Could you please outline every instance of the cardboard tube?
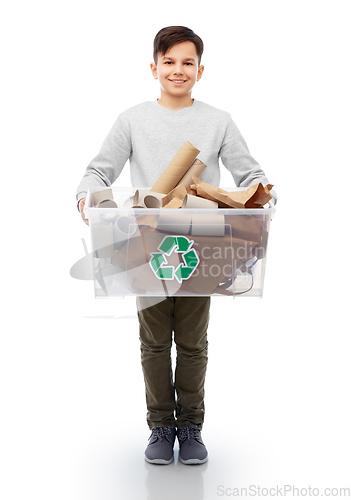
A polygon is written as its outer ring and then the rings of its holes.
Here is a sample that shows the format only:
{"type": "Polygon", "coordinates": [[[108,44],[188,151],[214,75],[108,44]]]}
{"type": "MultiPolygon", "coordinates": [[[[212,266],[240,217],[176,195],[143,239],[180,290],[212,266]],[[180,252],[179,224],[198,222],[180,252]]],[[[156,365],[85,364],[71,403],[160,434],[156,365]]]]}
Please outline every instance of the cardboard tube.
{"type": "Polygon", "coordinates": [[[93,193],[92,192],[93,203],[96,208],[100,201],[107,200],[113,200],[113,194],[112,189],[102,189],[104,190],[97,191],[93,193]]]}
{"type": "Polygon", "coordinates": [[[182,146],[174,157],[164,171],[151,189],[151,191],[167,194],[175,187],[194,161],[197,155],[200,151],[189,143],[186,140],[182,146]]]}
{"type": "Polygon", "coordinates": [[[192,214],[191,219],[191,229],[190,234],[193,236],[224,236],[225,232],[225,224],[224,215],[218,214],[192,214]]]}
{"type": "Polygon", "coordinates": [[[213,201],[209,200],[196,196],[190,195],[191,194],[186,194],[183,200],[182,208],[213,208],[217,209],[218,207],[218,203],[213,201]]]}
{"type": "Polygon", "coordinates": [[[195,160],[188,170],[181,179],[178,184],[184,184],[185,188],[188,189],[193,182],[192,176],[194,175],[199,178],[203,172],[205,170],[206,166],[202,161],[197,158],[195,160]]]}
{"type": "Polygon", "coordinates": [[[175,212],[168,211],[161,211],[158,218],[156,225],[156,230],[164,232],[169,232],[173,234],[180,234],[184,235],[189,233],[190,228],[191,224],[191,215],[180,211],[175,212]]]}
{"type": "Polygon", "coordinates": [[[133,197],[133,205],[139,205],[139,203],[144,197],[145,196],[150,193],[150,190],[141,190],[137,189],[133,197]]]}
{"type": "Polygon", "coordinates": [[[110,199],[104,199],[98,203],[97,208],[117,208],[117,205],[115,201],[110,199]]]}
{"type": "Polygon", "coordinates": [[[145,208],[161,208],[162,206],[162,199],[152,194],[147,194],[143,199],[141,203],[145,208]]]}
{"type": "Polygon", "coordinates": [[[157,192],[153,192],[149,190],[136,190],[133,200],[133,208],[162,208],[162,199],[164,195],[157,192]]]}

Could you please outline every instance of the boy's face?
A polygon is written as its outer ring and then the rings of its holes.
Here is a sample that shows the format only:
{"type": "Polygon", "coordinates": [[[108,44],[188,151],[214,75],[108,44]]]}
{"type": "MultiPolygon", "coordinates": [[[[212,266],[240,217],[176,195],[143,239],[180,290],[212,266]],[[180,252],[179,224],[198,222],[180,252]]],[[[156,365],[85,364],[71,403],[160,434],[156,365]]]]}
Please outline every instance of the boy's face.
{"type": "Polygon", "coordinates": [[[203,65],[199,66],[195,46],[191,41],[187,41],[175,45],[164,55],[158,54],[157,64],[151,63],[151,67],[152,73],[155,79],[159,79],[160,83],[161,91],[173,97],[182,97],[191,93],[196,81],[200,80],[204,69],[203,65]]]}

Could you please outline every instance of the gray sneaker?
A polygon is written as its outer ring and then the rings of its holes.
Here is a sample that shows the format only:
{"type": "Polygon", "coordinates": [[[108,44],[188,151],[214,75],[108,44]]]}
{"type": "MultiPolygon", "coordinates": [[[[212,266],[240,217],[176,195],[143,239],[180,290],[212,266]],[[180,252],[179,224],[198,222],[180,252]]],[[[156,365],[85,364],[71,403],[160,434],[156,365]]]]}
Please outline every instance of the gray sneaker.
{"type": "Polygon", "coordinates": [[[179,443],[179,459],[181,463],[189,465],[190,464],[200,464],[205,463],[208,459],[208,455],[207,450],[202,440],[200,430],[195,426],[188,426],[190,427],[181,428],[177,429],[177,435],[179,443]]]}
{"type": "Polygon", "coordinates": [[[169,464],[173,462],[173,449],[176,433],[175,428],[169,427],[157,427],[152,429],[152,433],[149,439],[149,443],[145,451],[145,460],[150,463],[155,464],[169,464]]]}

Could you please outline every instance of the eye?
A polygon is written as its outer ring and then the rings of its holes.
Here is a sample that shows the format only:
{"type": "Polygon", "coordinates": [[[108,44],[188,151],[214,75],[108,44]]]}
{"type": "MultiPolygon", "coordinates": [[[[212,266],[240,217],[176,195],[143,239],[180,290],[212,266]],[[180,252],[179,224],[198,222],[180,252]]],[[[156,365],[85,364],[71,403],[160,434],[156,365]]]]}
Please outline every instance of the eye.
{"type": "Polygon", "coordinates": [[[187,65],[194,65],[190,62],[186,62],[188,63],[184,63],[187,65]]]}
{"type": "Polygon", "coordinates": [[[166,61],[165,64],[172,64],[172,62],[170,61],[166,61]]]}

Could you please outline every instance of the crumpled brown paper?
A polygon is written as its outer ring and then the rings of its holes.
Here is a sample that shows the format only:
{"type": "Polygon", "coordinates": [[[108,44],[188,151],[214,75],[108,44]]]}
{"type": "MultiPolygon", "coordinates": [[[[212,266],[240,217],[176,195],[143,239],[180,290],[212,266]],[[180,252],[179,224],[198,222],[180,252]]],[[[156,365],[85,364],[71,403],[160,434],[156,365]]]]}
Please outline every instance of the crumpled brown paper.
{"type": "Polygon", "coordinates": [[[254,185],[243,191],[237,191],[229,192],[220,188],[216,188],[210,184],[202,181],[197,177],[193,176],[194,184],[190,185],[191,194],[196,193],[196,195],[218,203],[218,208],[262,208],[272,197],[270,191],[274,186],[270,184],[264,187],[261,183],[254,185]]]}
{"type": "Polygon", "coordinates": [[[183,200],[185,196],[187,193],[186,187],[182,183],[178,185],[172,190],[166,196],[162,198],[162,202],[163,208],[179,208],[182,206],[183,200]]]}

